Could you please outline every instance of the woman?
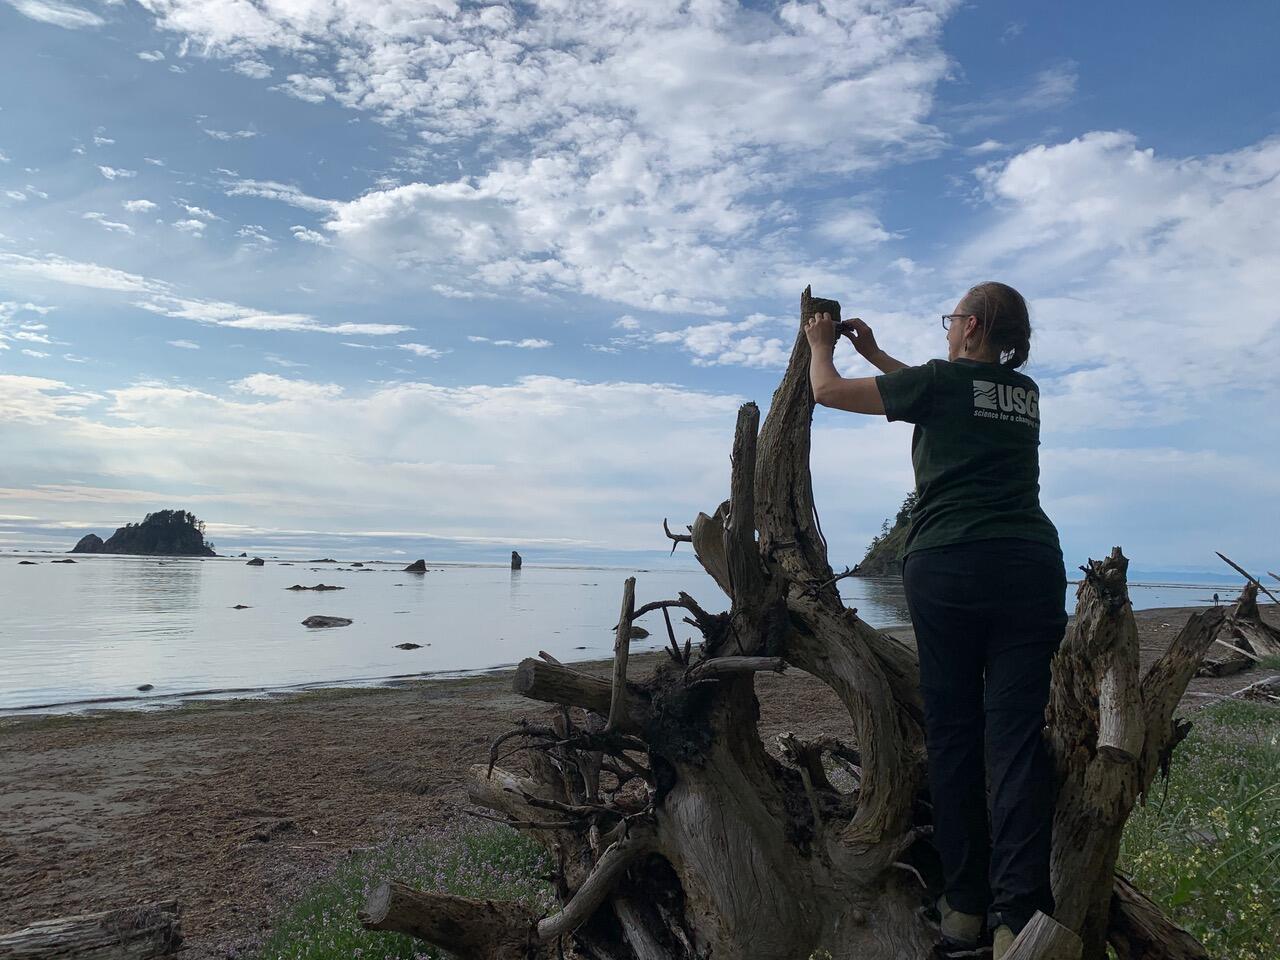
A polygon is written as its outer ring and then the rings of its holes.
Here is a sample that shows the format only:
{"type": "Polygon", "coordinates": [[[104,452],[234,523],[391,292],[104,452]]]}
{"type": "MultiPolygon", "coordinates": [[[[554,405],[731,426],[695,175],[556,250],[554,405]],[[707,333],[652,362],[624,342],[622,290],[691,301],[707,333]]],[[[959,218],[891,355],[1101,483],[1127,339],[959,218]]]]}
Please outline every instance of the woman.
{"type": "Polygon", "coordinates": [[[815,400],[824,406],[914,423],[912,454],[917,496],[904,551],[903,581],[918,648],[936,843],[942,862],[946,887],[938,905],[947,947],[975,947],[986,917],[997,960],[1037,909],[1052,914],[1049,866],[1053,800],[1052,770],[1042,736],[1052,659],[1065,630],[1065,573],[1056,529],[1039,505],[1039,390],[1034,381],[1016,370],[1027,361],[1031,331],[1024,297],[1006,284],[988,282],[972,287],[944,319],[949,358],[911,367],[881,351],[869,326],[858,319],[843,326],[858,352],[883,373],[876,377],[842,379],[832,361],[838,330],[828,314],[816,315],[805,327],[811,350],[810,378],[815,400]]]}

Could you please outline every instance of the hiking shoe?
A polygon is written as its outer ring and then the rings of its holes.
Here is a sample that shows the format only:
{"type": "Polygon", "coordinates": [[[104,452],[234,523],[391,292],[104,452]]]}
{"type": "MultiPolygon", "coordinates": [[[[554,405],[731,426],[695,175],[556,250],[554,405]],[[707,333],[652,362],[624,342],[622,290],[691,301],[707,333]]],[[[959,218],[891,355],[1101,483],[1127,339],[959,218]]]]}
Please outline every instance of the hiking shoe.
{"type": "Polygon", "coordinates": [[[1001,960],[1009,952],[1015,937],[1010,927],[1002,924],[996,927],[993,934],[992,960],[1001,960]]]}
{"type": "Polygon", "coordinates": [[[951,907],[944,896],[939,898],[937,904],[942,934],[945,943],[950,946],[963,947],[977,946],[981,935],[984,919],[983,915],[965,913],[951,907]]]}

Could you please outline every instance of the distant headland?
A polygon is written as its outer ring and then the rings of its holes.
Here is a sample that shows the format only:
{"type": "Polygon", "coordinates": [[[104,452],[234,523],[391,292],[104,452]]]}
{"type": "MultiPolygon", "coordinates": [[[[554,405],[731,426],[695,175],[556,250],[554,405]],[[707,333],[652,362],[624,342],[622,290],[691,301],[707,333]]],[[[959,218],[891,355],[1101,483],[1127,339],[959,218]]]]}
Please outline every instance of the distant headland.
{"type": "Polygon", "coordinates": [[[130,523],[117,529],[113,535],[105,541],[95,534],[90,533],[83,537],[70,552],[75,553],[99,553],[156,556],[188,556],[215,557],[214,545],[204,540],[205,524],[190,512],[179,510],[163,510],[147,514],[142,523],[130,523]]]}

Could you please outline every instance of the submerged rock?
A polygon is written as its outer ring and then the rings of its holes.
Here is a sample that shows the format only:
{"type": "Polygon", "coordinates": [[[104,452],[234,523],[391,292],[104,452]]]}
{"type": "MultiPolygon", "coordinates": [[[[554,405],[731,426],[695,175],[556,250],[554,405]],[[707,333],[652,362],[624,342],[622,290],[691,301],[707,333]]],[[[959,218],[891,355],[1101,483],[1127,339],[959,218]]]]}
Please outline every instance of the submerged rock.
{"type": "Polygon", "coordinates": [[[237,610],[247,609],[251,608],[247,605],[241,604],[236,604],[231,608],[237,610]]]}
{"type": "Polygon", "coordinates": [[[295,584],[285,589],[292,591],[328,591],[346,589],[342,586],[330,585],[320,583],[313,586],[309,587],[298,584],[295,584]]]}
{"type": "Polygon", "coordinates": [[[62,559],[50,561],[53,563],[59,563],[70,564],[78,562],[67,557],[67,559],[62,559]]]}
{"type": "Polygon", "coordinates": [[[421,559],[403,568],[404,572],[427,573],[425,560],[421,559]]]}
{"type": "Polygon", "coordinates": [[[394,645],[396,649],[407,650],[420,649],[422,645],[410,642],[406,642],[394,645]]]}
{"type": "Polygon", "coordinates": [[[21,560],[18,565],[37,565],[37,562],[26,560],[21,560]]]}
{"type": "Polygon", "coordinates": [[[352,624],[353,620],[342,617],[318,615],[314,615],[305,619],[302,624],[309,628],[322,628],[346,626],[352,624]]]}
{"type": "Polygon", "coordinates": [[[265,566],[265,561],[259,557],[255,557],[248,561],[246,565],[253,566],[265,566]]]}
{"type": "Polygon", "coordinates": [[[149,683],[145,683],[136,687],[139,692],[146,692],[155,689],[153,685],[149,683]]]}
{"type": "Polygon", "coordinates": [[[324,558],[322,559],[314,559],[306,562],[313,563],[337,563],[337,561],[331,558],[324,558]]]}
{"type": "Polygon", "coordinates": [[[354,562],[349,565],[352,567],[363,567],[365,563],[359,562],[354,562]]]}

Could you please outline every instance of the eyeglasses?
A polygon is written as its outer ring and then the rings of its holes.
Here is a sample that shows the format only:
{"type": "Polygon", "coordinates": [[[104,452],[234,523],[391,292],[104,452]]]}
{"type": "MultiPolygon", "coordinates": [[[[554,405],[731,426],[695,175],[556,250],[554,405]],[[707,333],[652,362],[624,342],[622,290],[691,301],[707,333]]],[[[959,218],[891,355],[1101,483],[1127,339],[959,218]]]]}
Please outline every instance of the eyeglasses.
{"type": "Polygon", "coordinates": [[[966,318],[972,315],[958,314],[947,314],[941,315],[942,324],[944,331],[949,329],[950,326],[953,321],[958,318],[966,318]]]}

